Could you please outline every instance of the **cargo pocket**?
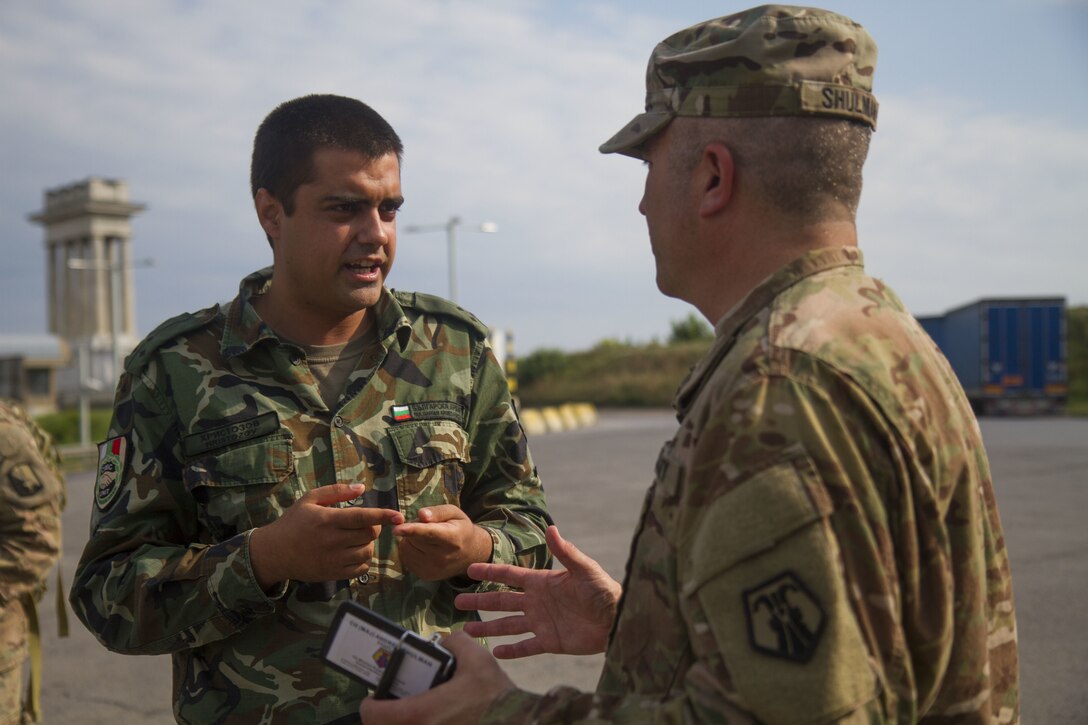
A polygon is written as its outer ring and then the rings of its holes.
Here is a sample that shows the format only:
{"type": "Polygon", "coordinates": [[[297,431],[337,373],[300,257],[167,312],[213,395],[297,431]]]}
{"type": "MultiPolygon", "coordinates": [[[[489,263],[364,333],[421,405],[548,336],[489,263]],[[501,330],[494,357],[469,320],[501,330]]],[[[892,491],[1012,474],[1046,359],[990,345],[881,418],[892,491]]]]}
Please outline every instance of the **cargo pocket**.
{"type": "Polygon", "coordinates": [[[195,458],[187,462],[183,475],[186,484],[197,503],[201,523],[211,532],[216,541],[221,541],[243,531],[270,523],[275,520],[302,495],[294,475],[292,443],[288,435],[278,435],[195,458]]]}
{"type": "Polygon", "coordinates": [[[400,465],[397,475],[398,492],[402,510],[410,520],[421,507],[446,503],[458,504],[465,477],[462,465],[468,462],[468,441],[466,432],[456,423],[444,421],[429,421],[396,425],[389,430],[400,465]]]}
{"type": "Polygon", "coordinates": [[[704,614],[712,640],[702,649],[720,653],[741,699],[758,719],[769,722],[812,722],[846,715],[878,695],[878,681],[846,590],[837,541],[828,520],[834,509],[809,459],[801,457],[770,467],[709,504],[691,544],[684,589],[685,600],[704,614]]]}

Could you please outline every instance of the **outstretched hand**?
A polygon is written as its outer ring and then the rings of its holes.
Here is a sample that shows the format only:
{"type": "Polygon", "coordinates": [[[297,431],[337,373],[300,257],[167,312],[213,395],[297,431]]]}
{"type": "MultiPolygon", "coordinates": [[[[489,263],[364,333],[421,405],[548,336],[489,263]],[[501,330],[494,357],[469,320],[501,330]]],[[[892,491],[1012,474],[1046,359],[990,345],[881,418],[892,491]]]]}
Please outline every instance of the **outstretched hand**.
{"type": "Polygon", "coordinates": [[[495,646],[493,653],[498,659],[514,659],[542,653],[573,654],[592,654],[604,651],[621,592],[621,585],[609,576],[598,563],[560,536],[556,526],[549,526],[546,536],[548,547],[565,570],[537,570],[507,565],[489,564],[473,564],[468,569],[468,575],[475,579],[505,584],[521,590],[515,591],[459,594],[454,603],[460,609],[522,613],[488,621],[466,623],[464,632],[475,637],[509,636],[530,633],[535,636],[515,643],[495,646]]]}

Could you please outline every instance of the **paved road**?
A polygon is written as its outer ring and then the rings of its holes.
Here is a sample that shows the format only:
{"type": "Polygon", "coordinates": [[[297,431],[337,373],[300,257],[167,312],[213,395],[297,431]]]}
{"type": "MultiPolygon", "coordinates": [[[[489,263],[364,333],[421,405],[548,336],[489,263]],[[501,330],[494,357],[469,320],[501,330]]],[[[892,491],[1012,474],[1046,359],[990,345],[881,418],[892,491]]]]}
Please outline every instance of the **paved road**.
{"type": "MultiPolygon", "coordinates": [[[[1088,637],[1088,549],[1088,420],[1046,419],[995,419],[982,422],[1014,569],[1022,656],[1023,716],[1024,723],[1084,723],[1088,707],[1088,658],[1084,653],[1088,637]]],[[[534,437],[531,447],[547,489],[550,506],[562,532],[605,566],[614,577],[621,579],[631,536],[659,447],[676,426],[670,412],[606,413],[594,429],[534,437]]],[[[108,653],[73,619],[71,638],[57,640],[51,597],[41,607],[45,634],[45,679],[43,695],[46,722],[115,725],[171,722],[169,658],[163,657],[130,657],[108,653]]],[[[602,657],[543,656],[508,664],[508,670],[520,685],[539,692],[559,682],[592,689],[602,657]]],[[[92,482],[90,474],[74,474],[69,478],[70,502],[65,518],[64,572],[69,581],[87,534],[92,482]]]]}

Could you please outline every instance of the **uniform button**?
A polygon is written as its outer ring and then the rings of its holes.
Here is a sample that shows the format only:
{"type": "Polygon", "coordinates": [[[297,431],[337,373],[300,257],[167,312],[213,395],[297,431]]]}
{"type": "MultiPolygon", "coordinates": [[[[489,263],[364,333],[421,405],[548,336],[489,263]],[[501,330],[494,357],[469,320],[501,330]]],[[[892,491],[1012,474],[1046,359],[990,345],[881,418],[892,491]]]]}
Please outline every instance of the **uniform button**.
{"type": "Polygon", "coordinates": [[[296,354],[291,357],[291,361],[292,365],[300,365],[302,361],[302,357],[296,354]]]}
{"type": "Polygon", "coordinates": [[[339,428],[343,426],[344,422],[343,418],[339,415],[336,415],[333,419],[333,425],[339,428]]]}
{"type": "Polygon", "coordinates": [[[365,573],[357,577],[358,583],[365,585],[369,583],[370,578],[368,573],[365,573]]]}
{"type": "Polygon", "coordinates": [[[415,449],[415,453],[418,454],[422,454],[424,451],[425,450],[421,447],[416,447],[415,449]]]}

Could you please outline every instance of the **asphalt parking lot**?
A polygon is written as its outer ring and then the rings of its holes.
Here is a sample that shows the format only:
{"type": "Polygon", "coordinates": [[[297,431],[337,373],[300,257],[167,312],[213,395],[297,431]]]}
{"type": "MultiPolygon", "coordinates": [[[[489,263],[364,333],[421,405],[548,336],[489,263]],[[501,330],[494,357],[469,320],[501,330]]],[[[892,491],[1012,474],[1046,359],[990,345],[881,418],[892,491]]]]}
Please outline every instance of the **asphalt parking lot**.
{"type": "MultiPolygon", "coordinates": [[[[1022,714],[1024,723],[1083,723],[1088,712],[1088,658],[1084,654],[1088,639],[1088,496],[1088,419],[985,419],[982,424],[1012,561],[1022,662],[1022,714]]],[[[632,532],[660,445],[672,433],[676,422],[669,411],[603,412],[596,427],[533,437],[530,445],[547,490],[550,507],[563,535],[599,560],[614,577],[621,579],[632,532]]],[[[172,723],[170,658],[116,655],[104,650],[73,617],[71,637],[57,639],[52,590],[41,606],[44,648],[43,706],[46,723],[117,724],[172,723]]],[[[546,655],[508,664],[507,669],[519,685],[539,692],[559,682],[591,690],[599,671],[602,657],[570,657],[546,655]]],[[[63,572],[68,585],[86,538],[94,482],[89,472],[69,476],[69,505],[65,515],[63,572]]]]}

